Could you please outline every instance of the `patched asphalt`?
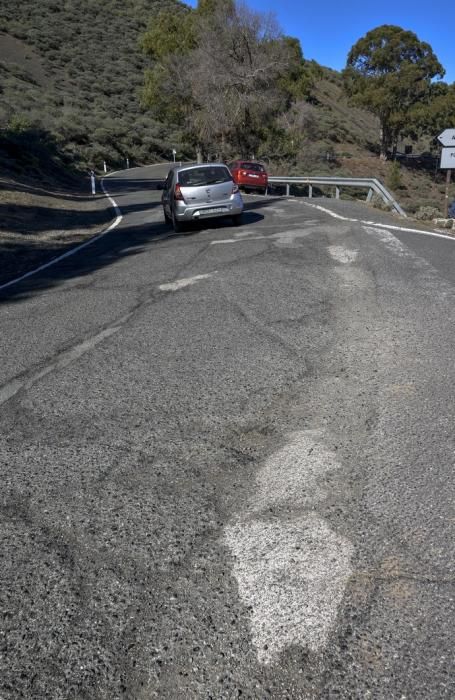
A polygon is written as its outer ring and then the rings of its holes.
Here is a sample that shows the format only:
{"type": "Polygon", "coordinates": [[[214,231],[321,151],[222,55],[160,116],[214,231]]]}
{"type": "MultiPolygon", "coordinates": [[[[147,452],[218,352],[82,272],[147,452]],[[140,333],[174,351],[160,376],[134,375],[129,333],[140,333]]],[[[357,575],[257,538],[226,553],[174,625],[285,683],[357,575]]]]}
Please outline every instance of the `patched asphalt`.
{"type": "Polygon", "coordinates": [[[125,216],[118,227],[82,251],[5,291],[0,300],[0,461],[2,472],[0,523],[0,699],[68,699],[324,699],[328,698],[435,699],[455,697],[453,564],[454,362],[455,242],[374,226],[401,221],[352,202],[292,200],[247,196],[244,224],[217,221],[178,236],[164,224],[157,187],[167,169],[157,166],[114,174],[104,184],[125,216]],[[338,219],[308,204],[315,203],[353,221],[338,219]]]}

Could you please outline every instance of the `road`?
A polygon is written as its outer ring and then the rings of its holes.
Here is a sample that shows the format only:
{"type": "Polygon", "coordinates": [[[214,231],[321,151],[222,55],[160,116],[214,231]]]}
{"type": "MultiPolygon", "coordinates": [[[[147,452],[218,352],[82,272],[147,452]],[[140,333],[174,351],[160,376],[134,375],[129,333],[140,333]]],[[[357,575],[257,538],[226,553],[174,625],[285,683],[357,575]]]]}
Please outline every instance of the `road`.
{"type": "Polygon", "coordinates": [[[104,184],[124,214],[118,227],[82,251],[5,290],[0,302],[1,561],[0,572],[1,623],[0,698],[103,700],[265,698],[309,700],[333,698],[435,699],[455,697],[454,665],[453,533],[455,241],[391,229],[397,220],[347,201],[293,200],[247,196],[244,225],[217,223],[177,236],[163,222],[156,184],[166,170],[151,167],[114,174],[104,184]]]}

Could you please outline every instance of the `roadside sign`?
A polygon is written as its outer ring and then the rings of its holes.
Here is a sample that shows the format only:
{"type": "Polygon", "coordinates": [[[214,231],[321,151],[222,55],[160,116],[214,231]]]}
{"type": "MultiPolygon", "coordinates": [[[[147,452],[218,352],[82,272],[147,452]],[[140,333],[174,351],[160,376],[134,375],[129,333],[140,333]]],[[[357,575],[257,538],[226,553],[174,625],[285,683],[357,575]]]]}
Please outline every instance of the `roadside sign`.
{"type": "MultiPolygon", "coordinates": [[[[438,137],[439,142],[445,147],[449,147],[451,146],[455,147],[455,128],[448,128],[443,131],[438,137]]],[[[445,166],[440,166],[443,167],[445,166]]]]}
{"type": "Polygon", "coordinates": [[[442,169],[455,169],[455,144],[453,148],[443,148],[441,152],[441,156],[440,167],[442,169]]]}

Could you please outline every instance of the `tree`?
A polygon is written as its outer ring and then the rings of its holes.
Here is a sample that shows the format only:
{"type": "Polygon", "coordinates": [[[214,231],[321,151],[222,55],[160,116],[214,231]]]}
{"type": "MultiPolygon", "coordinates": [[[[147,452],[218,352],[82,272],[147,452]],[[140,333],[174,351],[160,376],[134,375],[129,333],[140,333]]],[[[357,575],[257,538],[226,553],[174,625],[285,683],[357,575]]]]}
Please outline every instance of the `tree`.
{"type": "Polygon", "coordinates": [[[446,128],[450,128],[455,127],[455,83],[449,85],[443,82],[433,84],[427,99],[419,102],[410,110],[408,122],[403,129],[403,134],[415,138],[419,135],[425,134],[434,138],[446,128]]]}
{"type": "Polygon", "coordinates": [[[196,10],[190,11],[191,18],[187,23],[188,30],[184,40],[180,40],[171,21],[160,15],[155,27],[144,37],[142,44],[146,53],[154,59],[154,66],[147,74],[143,96],[145,104],[160,118],[167,118],[184,126],[189,139],[198,147],[224,154],[229,147],[248,153],[255,149],[262,131],[278,114],[286,109],[292,97],[286,76],[295,74],[295,81],[304,79],[299,71],[302,60],[300,46],[282,37],[273,15],[253,12],[240,3],[222,0],[201,0],[196,10]],[[168,32],[165,41],[161,36],[163,28],[168,32]]]}
{"type": "Polygon", "coordinates": [[[194,22],[194,12],[188,7],[184,5],[177,5],[172,11],[166,10],[159,12],[149,26],[146,32],[141,38],[140,44],[143,50],[148,56],[156,61],[160,60],[177,50],[179,53],[185,53],[192,49],[196,44],[194,22]]]}
{"type": "Polygon", "coordinates": [[[314,60],[308,61],[304,59],[300,43],[298,39],[290,36],[284,36],[282,41],[292,59],[287,72],[281,79],[281,85],[285,90],[293,101],[306,100],[312,102],[314,99],[313,93],[316,82],[322,78],[323,72],[321,68],[314,60]]]}
{"type": "Polygon", "coordinates": [[[383,159],[387,159],[387,153],[406,124],[413,107],[421,101],[427,99],[431,91],[432,80],[437,77],[442,78],[445,72],[429,44],[421,41],[414,33],[392,25],[384,25],[370,31],[353,46],[348,55],[344,76],[345,89],[352,99],[354,103],[365,108],[373,113],[379,118],[381,130],[380,135],[380,152],[383,159]]]}

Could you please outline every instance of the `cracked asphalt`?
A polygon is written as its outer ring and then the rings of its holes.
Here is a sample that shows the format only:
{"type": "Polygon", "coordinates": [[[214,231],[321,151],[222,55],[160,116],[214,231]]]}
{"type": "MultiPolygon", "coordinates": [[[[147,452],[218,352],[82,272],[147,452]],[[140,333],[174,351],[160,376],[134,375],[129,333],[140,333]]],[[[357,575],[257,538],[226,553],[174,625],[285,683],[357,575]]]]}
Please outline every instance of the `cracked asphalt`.
{"type": "Polygon", "coordinates": [[[438,699],[455,697],[454,663],[454,387],[455,241],[397,231],[374,223],[400,225],[396,219],[352,202],[317,199],[317,204],[347,219],[338,219],[302,200],[247,196],[243,226],[219,221],[177,236],[163,222],[157,187],[167,168],[156,166],[113,174],[104,184],[124,215],[119,226],[87,248],[5,291],[0,298],[0,460],[2,479],[0,510],[0,700],[226,699],[230,698],[320,700],[329,698],[438,699]]]}

